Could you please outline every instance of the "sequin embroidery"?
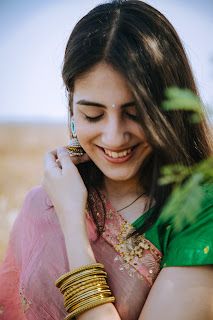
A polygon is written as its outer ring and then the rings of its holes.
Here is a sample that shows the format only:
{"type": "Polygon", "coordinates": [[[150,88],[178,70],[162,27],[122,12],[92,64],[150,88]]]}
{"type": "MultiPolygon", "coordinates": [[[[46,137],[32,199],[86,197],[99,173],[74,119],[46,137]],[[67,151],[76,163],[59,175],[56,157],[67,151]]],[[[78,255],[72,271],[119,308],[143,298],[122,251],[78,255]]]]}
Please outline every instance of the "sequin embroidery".
{"type": "MultiPolygon", "coordinates": [[[[136,275],[142,280],[146,279],[149,285],[151,286],[156,278],[160,270],[160,262],[162,258],[162,254],[149,240],[145,238],[145,234],[132,236],[128,239],[125,239],[127,235],[132,233],[135,229],[129,222],[125,221],[123,217],[111,207],[110,203],[109,203],[104,196],[102,199],[106,210],[106,216],[104,232],[102,233],[102,237],[115,249],[118,254],[114,260],[118,265],[120,271],[126,270],[128,274],[132,277],[136,275]]],[[[94,204],[94,208],[96,209],[96,212],[100,212],[100,201],[94,191],[90,196],[94,204]]]]}
{"type": "Polygon", "coordinates": [[[204,249],[204,254],[208,254],[209,250],[209,246],[206,246],[204,249]]]}
{"type": "Polygon", "coordinates": [[[23,290],[24,290],[22,287],[19,291],[19,293],[21,301],[22,309],[24,313],[27,311],[32,303],[32,302],[27,300],[27,299],[24,295],[23,290]]]}

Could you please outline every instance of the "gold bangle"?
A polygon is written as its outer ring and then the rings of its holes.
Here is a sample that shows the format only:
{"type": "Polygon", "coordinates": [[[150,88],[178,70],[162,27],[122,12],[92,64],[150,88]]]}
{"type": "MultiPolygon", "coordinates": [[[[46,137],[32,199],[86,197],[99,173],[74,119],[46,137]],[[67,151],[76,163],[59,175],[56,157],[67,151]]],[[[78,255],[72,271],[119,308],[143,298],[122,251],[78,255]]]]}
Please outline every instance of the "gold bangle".
{"type": "MultiPolygon", "coordinates": [[[[81,287],[80,282],[77,288],[76,286],[73,287],[72,284],[66,283],[68,284],[61,289],[60,290],[62,294],[64,294],[68,291],[66,290],[76,290],[74,289],[81,287]]],[[[106,283],[107,285],[107,283],[106,279],[102,278],[103,279],[99,279],[99,283],[100,281],[106,283]]],[[[82,280],[81,283],[82,284],[84,284],[84,279],[80,279],[82,280]]],[[[94,282],[94,279],[91,278],[91,282],[94,282]]]]}
{"type": "Polygon", "coordinates": [[[75,297],[70,297],[70,296],[65,299],[64,302],[65,308],[69,303],[74,302],[80,300],[87,297],[88,296],[89,296],[93,294],[102,294],[104,292],[109,292],[111,295],[111,292],[108,286],[104,287],[102,287],[100,291],[100,288],[92,288],[92,290],[88,290],[84,292],[79,292],[78,295],[74,296],[75,297]]]}
{"type": "Polygon", "coordinates": [[[79,303],[72,307],[72,310],[69,312],[71,312],[82,306],[82,305],[90,303],[92,301],[102,300],[106,298],[109,298],[113,296],[108,297],[110,296],[107,295],[105,296],[103,293],[101,297],[97,295],[98,296],[88,298],[88,299],[83,301],[80,303],[79,303]]]}
{"type": "Polygon", "coordinates": [[[65,293],[64,296],[65,299],[69,299],[67,298],[73,297],[79,294],[79,293],[83,293],[95,288],[99,289],[104,288],[109,288],[109,286],[105,283],[94,283],[96,284],[91,283],[86,286],[82,287],[81,287],[74,291],[70,291],[65,293]]]}
{"type": "Polygon", "coordinates": [[[95,275],[93,274],[100,275],[107,275],[106,271],[99,269],[98,270],[92,269],[88,269],[90,270],[85,270],[80,273],[74,275],[69,277],[70,280],[71,278],[73,282],[77,280],[76,279],[80,278],[85,275],[95,275]]]}
{"type": "Polygon", "coordinates": [[[111,292],[109,288],[93,288],[90,290],[88,290],[84,292],[80,292],[73,297],[70,297],[65,300],[65,302],[71,301],[74,302],[78,300],[86,297],[90,295],[91,294],[101,294],[101,293],[106,291],[111,292]]]}
{"type": "MultiPolygon", "coordinates": [[[[66,292],[68,292],[69,289],[69,292],[73,290],[73,288],[70,284],[70,286],[65,287],[62,293],[63,293],[64,296],[66,292]]],[[[103,279],[102,279],[98,281],[98,283],[102,283],[107,284],[107,281],[103,279]]],[[[80,289],[82,286],[79,285],[77,288],[75,286],[75,290],[78,289],[80,289]]],[[[92,282],[89,283],[92,283],[93,282],[94,284],[93,280],[92,282]]]]}
{"type": "MultiPolygon", "coordinates": [[[[71,280],[65,284],[64,285],[64,286],[60,288],[61,293],[65,294],[63,293],[68,290],[70,288],[72,288],[76,286],[76,283],[73,284],[71,280]]],[[[82,277],[84,278],[78,279],[78,284],[80,279],[81,280],[81,285],[83,281],[84,284],[84,280],[87,278],[88,281],[88,277],[82,277]]],[[[107,276],[103,275],[101,280],[107,282],[106,279],[107,276]]],[[[96,277],[91,276],[90,279],[94,281],[96,280],[96,277]]],[[[100,277],[99,278],[100,280],[100,277]]]]}
{"type": "Polygon", "coordinates": [[[82,271],[93,268],[99,268],[104,269],[104,265],[100,263],[93,263],[95,264],[91,264],[83,266],[82,266],[71,271],[64,274],[58,278],[55,282],[56,287],[59,287],[61,282],[62,281],[66,279],[66,278],[75,274],[81,271],[82,271]]]}
{"type": "Polygon", "coordinates": [[[113,297],[109,297],[101,300],[98,300],[92,303],[89,303],[81,307],[80,307],[76,310],[72,312],[66,316],[65,320],[70,320],[74,317],[86,311],[95,307],[106,303],[110,303],[115,301],[115,298],[113,297]]]}
{"type": "Polygon", "coordinates": [[[98,288],[93,288],[89,290],[82,292],[80,292],[73,297],[74,296],[69,296],[64,299],[64,304],[65,306],[71,302],[77,301],[78,300],[92,292],[94,292],[96,289],[96,293],[100,293],[104,290],[108,290],[110,291],[109,287],[105,287],[107,288],[102,288],[101,290],[98,288]]]}
{"type": "MultiPolygon", "coordinates": [[[[94,294],[92,295],[91,295],[75,302],[73,303],[72,301],[69,305],[68,304],[65,308],[67,312],[71,312],[73,311],[80,306],[85,305],[83,304],[89,303],[87,302],[92,300],[90,299],[94,299],[91,301],[94,301],[101,298],[100,297],[98,294],[94,294]]],[[[112,297],[111,292],[107,293],[107,292],[102,294],[101,299],[108,297],[112,297]]]]}
{"type": "Polygon", "coordinates": [[[66,320],[70,319],[76,315],[91,308],[96,305],[100,305],[109,302],[114,302],[115,300],[107,283],[107,274],[102,263],[96,263],[82,266],[64,274],[58,278],[55,282],[55,284],[60,290],[64,295],[64,305],[66,310],[72,312],[64,319],[66,320]]]}
{"type": "MultiPolygon", "coordinates": [[[[83,283],[89,283],[97,281],[102,281],[106,282],[106,276],[102,277],[104,276],[99,276],[95,277],[97,276],[90,277],[86,276],[88,277],[83,278],[83,283]]],[[[78,279],[80,280],[76,281],[74,285],[67,286],[67,288],[63,289],[63,291],[72,290],[80,287],[82,283],[82,279],[78,279]]]]}
{"type": "Polygon", "coordinates": [[[111,293],[102,293],[102,295],[100,298],[100,294],[95,294],[87,297],[87,299],[83,299],[78,302],[78,301],[74,303],[71,303],[65,308],[67,312],[71,312],[84,305],[90,302],[96,301],[97,300],[101,300],[107,297],[111,297],[112,296],[111,293]]]}
{"type": "Polygon", "coordinates": [[[89,276],[94,279],[93,276],[96,275],[94,276],[104,277],[105,275],[105,279],[107,277],[107,273],[103,271],[102,271],[98,273],[94,271],[93,272],[81,274],[77,275],[75,278],[69,279],[72,281],[72,285],[75,285],[76,281],[80,279],[84,279],[85,277],[89,276]]]}
{"type": "Polygon", "coordinates": [[[92,296],[85,300],[85,298],[83,301],[76,303],[72,305],[71,306],[71,302],[70,305],[69,305],[65,308],[68,313],[72,312],[77,309],[81,306],[85,305],[86,304],[91,301],[97,301],[95,300],[99,299],[98,295],[95,296],[92,296]]]}
{"type": "Polygon", "coordinates": [[[89,271],[84,271],[84,273],[83,274],[79,274],[75,276],[73,277],[75,278],[69,278],[63,282],[63,283],[60,287],[60,291],[63,293],[65,289],[69,284],[69,286],[71,285],[75,285],[75,281],[81,279],[85,278],[87,276],[93,277],[94,275],[103,276],[107,277],[107,273],[104,271],[100,271],[98,272],[94,270],[93,271],[87,270],[89,271]]]}
{"type": "MultiPolygon", "coordinates": [[[[105,278],[106,280],[106,276],[102,277],[104,276],[96,276],[94,275],[93,277],[89,277],[89,276],[84,278],[83,283],[87,283],[95,281],[106,281],[105,278]]],[[[80,279],[76,281],[72,286],[72,288],[80,287],[79,286],[79,284],[82,284],[82,279],[80,279]]]]}
{"type": "Polygon", "coordinates": [[[102,285],[106,285],[106,281],[102,280],[97,281],[93,281],[89,280],[91,281],[85,283],[84,281],[84,284],[82,286],[80,285],[74,287],[68,288],[64,294],[64,298],[65,296],[66,298],[71,291],[72,294],[73,295],[79,292],[80,291],[90,287],[91,286],[102,285]]]}

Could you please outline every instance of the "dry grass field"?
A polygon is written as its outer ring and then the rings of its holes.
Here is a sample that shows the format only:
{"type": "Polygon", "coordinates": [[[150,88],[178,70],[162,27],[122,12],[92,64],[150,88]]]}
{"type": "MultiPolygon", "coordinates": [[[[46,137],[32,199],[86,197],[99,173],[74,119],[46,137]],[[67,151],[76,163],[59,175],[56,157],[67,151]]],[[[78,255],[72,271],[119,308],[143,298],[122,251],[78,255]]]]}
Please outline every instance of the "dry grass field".
{"type": "Polygon", "coordinates": [[[43,172],[43,160],[45,152],[53,149],[58,146],[67,144],[69,140],[68,130],[66,124],[54,124],[44,123],[40,124],[30,123],[12,123],[8,124],[4,123],[0,125],[0,222],[0,262],[3,259],[7,245],[10,231],[15,218],[20,210],[26,192],[33,186],[40,184],[43,172]]]}

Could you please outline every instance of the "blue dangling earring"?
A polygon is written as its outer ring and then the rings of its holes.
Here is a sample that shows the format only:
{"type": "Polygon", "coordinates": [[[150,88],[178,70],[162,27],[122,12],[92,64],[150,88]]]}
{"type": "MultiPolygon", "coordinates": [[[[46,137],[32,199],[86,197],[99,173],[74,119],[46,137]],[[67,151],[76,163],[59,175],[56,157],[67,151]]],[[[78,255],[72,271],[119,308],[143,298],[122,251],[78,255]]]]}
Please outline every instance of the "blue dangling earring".
{"type": "Polygon", "coordinates": [[[67,148],[71,156],[82,156],[85,152],[81,146],[78,140],[76,130],[74,119],[72,116],[71,120],[71,124],[70,122],[71,127],[72,137],[70,140],[70,142],[68,146],[67,144],[67,148]]]}

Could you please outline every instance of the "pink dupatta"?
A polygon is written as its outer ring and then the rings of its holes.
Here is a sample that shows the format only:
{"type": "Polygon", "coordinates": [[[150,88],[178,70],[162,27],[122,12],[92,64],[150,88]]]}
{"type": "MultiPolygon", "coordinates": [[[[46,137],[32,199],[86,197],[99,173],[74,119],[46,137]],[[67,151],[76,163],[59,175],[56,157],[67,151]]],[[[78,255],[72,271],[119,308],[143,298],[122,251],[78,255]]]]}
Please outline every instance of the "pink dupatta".
{"type": "MultiPolygon", "coordinates": [[[[55,286],[54,282],[62,274],[69,271],[69,267],[64,238],[56,213],[49,198],[41,186],[33,188],[27,195],[20,212],[14,224],[5,258],[0,267],[0,320],[62,320],[67,315],[63,305],[63,297],[60,292],[55,286]]],[[[103,196],[106,213],[105,230],[101,237],[97,240],[96,227],[89,213],[86,214],[87,229],[90,243],[97,261],[103,263],[108,274],[108,283],[116,299],[115,306],[122,320],[137,320],[153,283],[159,271],[162,255],[154,245],[142,236],[125,241],[123,237],[134,228],[115,211],[108,200],[103,196]]],[[[99,206],[100,202],[95,191],[90,196],[98,215],[103,208],[99,206]]]]}

